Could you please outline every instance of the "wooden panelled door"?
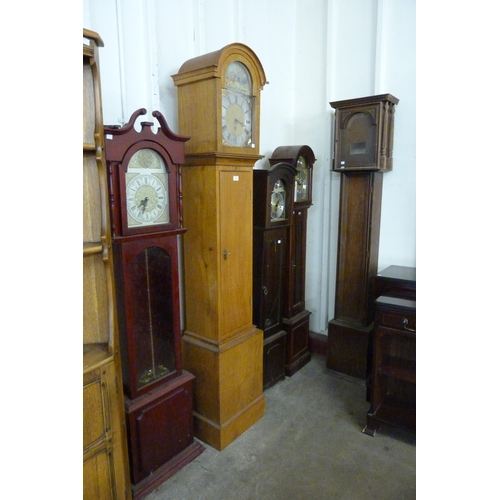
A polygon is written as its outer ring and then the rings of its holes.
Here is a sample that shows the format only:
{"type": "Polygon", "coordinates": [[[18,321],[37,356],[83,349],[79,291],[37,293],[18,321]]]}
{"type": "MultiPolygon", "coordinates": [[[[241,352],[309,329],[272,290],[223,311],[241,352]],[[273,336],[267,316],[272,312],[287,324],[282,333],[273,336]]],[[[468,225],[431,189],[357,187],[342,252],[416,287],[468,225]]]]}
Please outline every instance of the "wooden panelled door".
{"type": "Polygon", "coordinates": [[[252,259],[247,257],[251,255],[252,241],[252,223],[248,219],[248,214],[252,214],[252,195],[253,175],[252,171],[221,170],[219,178],[220,200],[220,236],[222,256],[221,267],[221,291],[226,299],[221,301],[222,307],[221,329],[223,337],[229,337],[237,331],[245,329],[251,325],[252,311],[252,259]]]}

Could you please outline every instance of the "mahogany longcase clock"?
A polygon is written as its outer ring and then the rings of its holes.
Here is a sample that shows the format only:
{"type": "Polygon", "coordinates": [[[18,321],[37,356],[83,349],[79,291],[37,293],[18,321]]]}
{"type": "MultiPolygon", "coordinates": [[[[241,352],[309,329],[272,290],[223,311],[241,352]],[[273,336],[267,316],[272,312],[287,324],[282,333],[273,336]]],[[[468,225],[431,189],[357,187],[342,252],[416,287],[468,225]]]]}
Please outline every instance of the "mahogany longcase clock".
{"type": "Polygon", "coordinates": [[[392,170],[392,154],[395,106],[400,101],[389,93],[373,96],[330,102],[331,107],[336,109],[335,124],[333,170],[340,173],[341,177],[335,308],[335,317],[329,321],[327,357],[327,368],[364,380],[369,374],[368,359],[369,342],[373,326],[373,295],[370,286],[377,273],[383,179],[384,173],[392,170]]]}
{"type": "Polygon", "coordinates": [[[252,323],[252,231],[253,166],[259,158],[260,93],[266,81],[263,68],[255,53],[246,45],[233,43],[219,50],[187,60],[172,78],[178,90],[179,133],[190,136],[191,140],[186,145],[186,167],[183,171],[184,222],[188,230],[184,237],[185,314],[186,320],[183,335],[183,361],[186,368],[196,376],[196,388],[194,398],[195,435],[220,451],[263,416],[265,409],[262,356],[263,332],[252,323]]]}
{"type": "Polygon", "coordinates": [[[138,109],[131,117],[130,122],[121,128],[105,127],[107,160],[111,206],[117,299],[130,462],[134,498],[141,498],[202,452],[204,448],[194,440],[192,408],[193,375],[182,369],[179,294],[179,260],[178,239],[186,230],[182,225],[181,186],[181,166],[184,161],[184,144],[189,138],[174,134],[159,111],[152,112],[160,126],[156,134],[152,130],[153,122],[141,122],[141,132],[135,131],[134,124],[138,116],[146,114],[146,109],[138,109]]]}
{"type": "Polygon", "coordinates": [[[294,146],[282,146],[275,149],[269,161],[273,166],[279,162],[287,162],[296,169],[293,192],[290,235],[286,253],[285,266],[283,312],[283,328],[287,333],[285,374],[290,377],[311,360],[309,345],[309,325],[310,311],[306,310],[305,305],[307,222],[308,210],[312,204],[312,191],[313,165],[316,160],[314,153],[308,145],[296,145],[294,146]]]}
{"type": "Polygon", "coordinates": [[[264,331],[264,350],[263,363],[264,375],[263,386],[264,390],[285,378],[286,332],[282,327],[283,304],[287,255],[290,236],[289,232],[292,221],[291,215],[296,171],[291,165],[281,162],[268,169],[254,169],[253,219],[254,223],[253,242],[253,322],[264,331]]]}

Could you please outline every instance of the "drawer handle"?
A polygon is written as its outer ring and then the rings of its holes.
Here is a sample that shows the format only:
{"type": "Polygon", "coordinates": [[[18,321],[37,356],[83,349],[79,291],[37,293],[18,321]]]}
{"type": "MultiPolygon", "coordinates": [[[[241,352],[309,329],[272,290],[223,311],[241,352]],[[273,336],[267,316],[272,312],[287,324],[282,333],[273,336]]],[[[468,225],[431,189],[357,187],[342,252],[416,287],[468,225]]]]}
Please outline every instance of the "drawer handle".
{"type": "Polygon", "coordinates": [[[408,328],[408,319],[404,318],[402,324],[403,322],[403,328],[407,331],[411,332],[416,333],[416,329],[414,329],[408,328]]]}

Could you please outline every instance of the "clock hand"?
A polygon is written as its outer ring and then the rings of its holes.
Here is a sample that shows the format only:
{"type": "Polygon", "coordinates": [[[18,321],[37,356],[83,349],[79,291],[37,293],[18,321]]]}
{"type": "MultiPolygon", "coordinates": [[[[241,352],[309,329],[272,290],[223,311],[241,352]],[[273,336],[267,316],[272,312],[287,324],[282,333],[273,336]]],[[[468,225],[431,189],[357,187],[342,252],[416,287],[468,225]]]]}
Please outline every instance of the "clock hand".
{"type": "Polygon", "coordinates": [[[145,197],[141,202],[138,208],[141,209],[142,206],[143,210],[142,211],[144,212],[148,203],[149,199],[148,197],[145,197]]]}

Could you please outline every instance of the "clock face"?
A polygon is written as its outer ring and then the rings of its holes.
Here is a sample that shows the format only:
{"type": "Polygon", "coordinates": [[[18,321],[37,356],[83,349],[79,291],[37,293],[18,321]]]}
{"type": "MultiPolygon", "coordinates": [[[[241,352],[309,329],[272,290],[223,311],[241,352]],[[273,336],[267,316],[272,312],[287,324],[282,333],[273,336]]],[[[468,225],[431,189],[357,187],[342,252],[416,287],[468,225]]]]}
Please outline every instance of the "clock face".
{"type": "Polygon", "coordinates": [[[222,130],[222,138],[223,144],[236,147],[253,147],[252,140],[253,119],[252,92],[252,82],[250,74],[245,66],[239,62],[233,62],[228,67],[226,72],[225,83],[226,87],[222,91],[222,118],[221,122],[222,130]]]}
{"type": "Polygon", "coordinates": [[[295,202],[307,201],[308,197],[308,191],[309,187],[308,178],[308,173],[307,162],[303,156],[299,156],[297,162],[296,169],[297,167],[297,174],[295,180],[295,202]]]}
{"type": "Polygon", "coordinates": [[[273,190],[271,194],[271,198],[270,202],[271,206],[270,217],[271,215],[271,221],[281,220],[285,219],[285,208],[286,194],[284,184],[282,180],[278,180],[275,184],[273,190]]]}
{"type": "Polygon", "coordinates": [[[156,151],[149,149],[141,149],[133,155],[128,165],[126,176],[126,193],[127,223],[129,228],[142,226],[169,223],[168,185],[168,175],[162,158],[156,151]]]}
{"type": "Polygon", "coordinates": [[[252,117],[250,104],[248,98],[242,94],[232,92],[225,94],[222,100],[222,136],[228,145],[239,147],[251,147],[252,121],[252,117]]]}

